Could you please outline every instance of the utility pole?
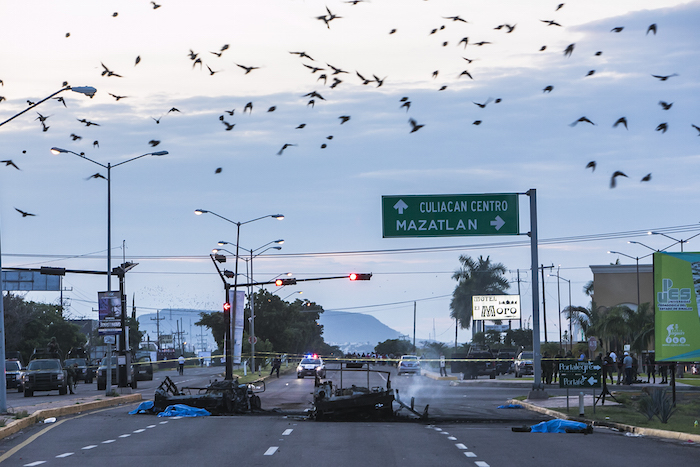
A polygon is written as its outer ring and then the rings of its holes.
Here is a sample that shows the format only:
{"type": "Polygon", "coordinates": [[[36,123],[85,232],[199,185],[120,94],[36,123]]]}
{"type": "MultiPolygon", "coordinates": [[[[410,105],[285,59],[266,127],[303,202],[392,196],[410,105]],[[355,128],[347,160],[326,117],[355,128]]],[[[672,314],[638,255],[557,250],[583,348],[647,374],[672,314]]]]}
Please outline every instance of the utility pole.
{"type": "Polygon", "coordinates": [[[540,268],[542,279],[542,289],[543,319],[544,333],[545,343],[548,343],[547,328],[546,309],[545,292],[545,288],[544,269],[548,269],[552,270],[554,267],[553,265],[545,267],[543,264],[540,268]]]}
{"type": "Polygon", "coordinates": [[[416,350],[416,305],[416,301],[414,301],[414,312],[413,338],[413,347],[414,353],[416,350]]]}
{"type": "Polygon", "coordinates": [[[159,311],[161,310],[157,310],[156,314],[157,314],[156,318],[149,318],[156,321],[157,331],[156,341],[159,352],[161,349],[161,347],[159,325],[161,320],[165,319],[165,317],[159,317],[159,311]]]}

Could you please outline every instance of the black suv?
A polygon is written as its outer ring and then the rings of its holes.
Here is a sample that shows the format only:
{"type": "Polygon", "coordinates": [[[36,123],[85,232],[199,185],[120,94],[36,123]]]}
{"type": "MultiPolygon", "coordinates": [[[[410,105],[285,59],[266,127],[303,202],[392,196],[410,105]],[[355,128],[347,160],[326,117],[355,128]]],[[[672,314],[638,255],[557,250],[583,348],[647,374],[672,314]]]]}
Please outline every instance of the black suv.
{"type": "Polygon", "coordinates": [[[515,349],[508,348],[500,349],[496,355],[496,368],[497,374],[505,374],[511,372],[513,367],[515,358],[517,354],[515,349]]]}
{"type": "MultiPolygon", "coordinates": [[[[98,368],[97,373],[97,390],[105,390],[107,385],[107,357],[105,357],[98,368]]],[[[118,366],[118,359],[122,356],[111,356],[111,385],[118,385],[118,376],[117,372],[118,366]]],[[[127,373],[127,386],[129,386],[133,389],[137,389],[137,382],[134,376],[134,365],[129,365],[127,373]]]]}
{"type": "Polygon", "coordinates": [[[41,358],[32,360],[27,367],[23,376],[24,390],[24,396],[29,397],[33,396],[34,391],[47,391],[58,390],[60,395],[65,395],[68,391],[66,370],[62,367],[60,359],[41,358]]]}
{"type": "Polygon", "coordinates": [[[490,379],[495,379],[497,373],[494,357],[489,348],[487,347],[471,346],[467,354],[459,353],[453,354],[453,361],[451,365],[451,369],[452,373],[462,373],[464,379],[476,379],[481,375],[488,375],[490,379]]]}

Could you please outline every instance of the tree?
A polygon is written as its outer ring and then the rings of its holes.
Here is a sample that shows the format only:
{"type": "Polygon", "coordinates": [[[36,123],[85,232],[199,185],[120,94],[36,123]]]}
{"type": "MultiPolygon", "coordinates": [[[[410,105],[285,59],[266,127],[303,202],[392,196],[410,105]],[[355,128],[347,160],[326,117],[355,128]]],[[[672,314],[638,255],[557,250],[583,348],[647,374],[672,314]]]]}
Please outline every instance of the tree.
{"type": "Polygon", "coordinates": [[[217,345],[219,353],[223,353],[223,346],[225,331],[223,312],[211,312],[213,313],[200,312],[200,320],[195,323],[196,326],[204,326],[210,329],[217,345]]]}
{"type": "Polygon", "coordinates": [[[384,355],[390,355],[399,356],[409,354],[414,351],[411,342],[401,339],[389,339],[384,341],[377,344],[374,349],[376,353],[384,355]]]}
{"type": "Polygon", "coordinates": [[[472,316],[472,299],[473,295],[504,294],[509,287],[508,281],[504,276],[507,270],[503,264],[490,262],[490,256],[484,259],[481,255],[476,261],[468,256],[460,255],[459,260],[462,265],[451,277],[457,282],[450,305],[452,319],[457,319],[462,329],[470,329],[472,316]]]}
{"type": "Polygon", "coordinates": [[[528,349],[532,349],[533,345],[533,339],[532,330],[528,329],[510,329],[506,331],[504,338],[504,344],[514,347],[519,348],[528,349]]]}

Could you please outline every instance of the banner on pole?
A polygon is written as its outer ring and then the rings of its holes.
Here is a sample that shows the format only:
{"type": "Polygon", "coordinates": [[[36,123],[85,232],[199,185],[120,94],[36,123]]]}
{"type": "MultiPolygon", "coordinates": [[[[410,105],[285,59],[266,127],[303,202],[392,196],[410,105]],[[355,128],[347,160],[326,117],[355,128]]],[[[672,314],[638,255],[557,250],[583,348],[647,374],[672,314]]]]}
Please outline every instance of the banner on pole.
{"type": "Polygon", "coordinates": [[[232,306],[231,326],[233,327],[232,338],[233,339],[232,346],[232,362],[235,364],[241,364],[242,347],[244,324],[244,313],[245,291],[238,291],[235,302],[234,301],[234,290],[229,289],[229,302],[232,306]],[[237,303],[234,310],[233,303],[237,303]]]}

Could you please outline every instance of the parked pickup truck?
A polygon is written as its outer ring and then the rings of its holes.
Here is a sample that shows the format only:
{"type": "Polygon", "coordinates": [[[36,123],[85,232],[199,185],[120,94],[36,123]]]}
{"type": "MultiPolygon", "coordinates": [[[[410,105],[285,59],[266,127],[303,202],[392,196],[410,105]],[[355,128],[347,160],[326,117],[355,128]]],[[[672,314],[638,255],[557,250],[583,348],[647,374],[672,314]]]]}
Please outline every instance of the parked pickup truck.
{"type": "Polygon", "coordinates": [[[33,359],[28,365],[23,376],[24,392],[24,397],[32,397],[35,391],[47,391],[58,390],[60,395],[64,395],[68,393],[67,378],[67,372],[63,367],[60,359],[41,359],[33,359]]]}

